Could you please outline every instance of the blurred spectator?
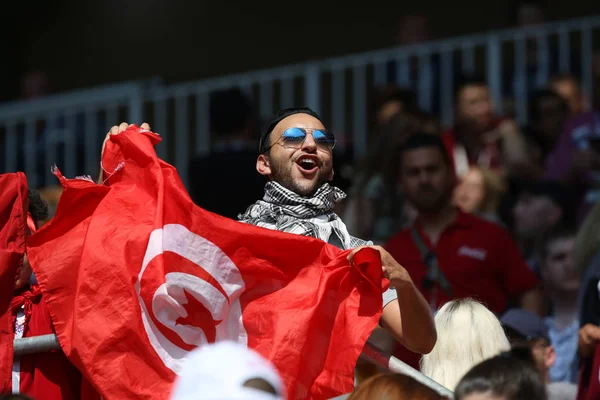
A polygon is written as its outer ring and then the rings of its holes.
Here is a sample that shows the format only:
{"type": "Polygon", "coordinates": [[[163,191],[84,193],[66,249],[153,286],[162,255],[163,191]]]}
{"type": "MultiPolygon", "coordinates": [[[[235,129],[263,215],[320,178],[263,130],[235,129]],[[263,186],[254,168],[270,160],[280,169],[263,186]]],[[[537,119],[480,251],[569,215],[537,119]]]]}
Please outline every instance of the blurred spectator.
{"type": "Polygon", "coordinates": [[[456,388],[454,400],[547,400],[546,389],[538,373],[529,363],[511,355],[503,354],[481,362],[471,369],[460,381],[456,388]]]}
{"type": "Polygon", "coordinates": [[[40,226],[42,226],[55,216],[58,203],[62,194],[63,188],[59,185],[54,186],[48,186],[40,189],[39,192],[44,201],[48,204],[48,216],[45,220],[40,222],[40,226]]]}
{"type": "Polygon", "coordinates": [[[554,76],[550,79],[549,84],[550,89],[562,97],[567,103],[569,111],[569,116],[574,116],[584,111],[586,107],[586,102],[585,97],[581,89],[581,86],[578,79],[574,76],[570,74],[562,73],[554,76]]]}
{"type": "Polygon", "coordinates": [[[19,394],[0,394],[0,400],[35,400],[27,396],[19,394]]]}
{"type": "MultiPolygon", "coordinates": [[[[510,302],[516,302],[535,312],[542,313],[542,299],[537,286],[537,279],[522,257],[516,244],[505,229],[496,224],[458,210],[452,203],[452,195],[455,184],[455,178],[448,154],[440,137],[423,134],[411,136],[399,151],[400,181],[406,200],[419,212],[415,222],[391,238],[385,246],[390,253],[407,271],[432,308],[436,310],[449,300],[470,297],[482,302],[493,312],[498,314],[504,311],[510,302]]],[[[396,356],[415,367],[420,357],[400,346],[396,356]]]]}
{"type": "Polygon", "coordinates": [[[579,300],[579,318],[582,326],[589,323],[596,324],[600,324],[600,298],[598,295],[598,285],[600,281],[600,203],[597,203],[587,217],[578,232],[575,243],[574,253],[573,255],[575,267],[582,276],[579,300]]]}
{"type": "MultiPolygon", "coordinates": [[[[101,399],[90,383],[69,360],[62,351],[49,351],[26,354],[12,357],[12,387],[14,392],[18,392],[39,399],[70,400],[82,398],[92,400],[101,399]]],[[[14,326],[14,330],[3,328],[3,333],[14,334],[15,339],[27,338],[55,334],[49,308],[34,275],[26,252],[15,276],[15,289],[8,310],[11,322],[14,326]]],[[[48,213],[47,205],[36,190],[30,189],[28,193],[28,219],[25,227],[26,237],[32,235],[40,226],[41,222],[47,219],[48,213]]]]}
{"type": "Polygon", "coordinates": [[[555,364],[556,358],[556,353],[554,348],[551,343],[547,326],[539,316],[522,309],[511,309],[502,315],[500,320],[512,347],[525,347],[530,349],[536,368],[540,374],[544,382],[550,382],[550,368],[555,364]]]}
{"type": "Polygon", "coordinates": [[[358,387],[348,398],[348,400],[385,400],[389,399],[400,400],[442,400],[443,398],[437,392],[418,382],[409,376],[391,372],[387,372],[372,377],[367,380],[358,387]]]}
{"type": "Polygon", "coordinates": [[[44,97],[50,94],[50,86],[48,73],[46,71],[39,69],[35,69],[24,74],[21,81],[20,94],[20,98],[23,100],[29,100],[44,97]]]}
{"type": "Polygon", "coordinates": [[[441,400],[444,398],[433,390],[423,385],[412,378],[405,375],[389,372],[374,376],[362,383],[348,398],[348,400],[386,400],[390,399],[399,400],[441,400]]]}
{"type": "Polygon", "coordinates": [[[548,89],[544,89],[535,92],[529,101],[529,124],[525,130],[525,136],[528,146],[528,151],[536,166],[536,171],[535,176],[543,176],[546,160],[549,154],[554,151],[566,122],[569,115],[568,105],[564,99],[554,91],[548,89]]]}
{"type": "Polygon", "coordinates": [[[478,165],[503,175],[535,175],[536,171],[535,164],[528,157],[526,144],[517,125],[514,121],[495,115],[494,108],[488,87],[484,80],[476,77],[466,77],[458,84],[455,96],[455,102],[456,122],[454,127],[444,133],[443,138],[456,170],[457,175],[461,177],[467,172],[470,165],[478,165]]]}
{"type": "Polygon", "coordinates": [[[498,225],[458,210],[452,203],[452,196],[455,180],[449,158],[441,138],[430,135],[420,134],[409,137],[399,151],[400,181],[405,197],[419,211],[415,223],[391,238],[385,246],[395,259],[406,268],[415,283],[434,309],[452,299],[471,297],[483,302],[493,313],[502,313],[511,301],[520,302],[524,308],[541,313],[541,298],[537,286],[537,279],[526,263],[508,232],[498,225]]]}
{"type": "Polygon", "coordinates": [[[579,318],[581,327],[579,331],[578,352],[581,361],[578,400],[594,400],[600,397],[600,383],[599,379],[600,363],[600,257],[600,201],[594,207],[586,218],[577,235],[574,252],[575,266],[583,275],[579,300],[579,318]]]}
{"type": "MultiPolygon", "coordinates": [[[[600,327],[594,324],[586,324],[580,329],[579,336],[579,355],[582,359],[577,400],[595,400],[600,398],[600,327]]],[[[596,294],[600,297],[600,292],[596,294]]]]}
{"type": "Polygon", "coordinates": [[[578,201],[578,216],[581,221],[600,197],[600,114],[596,111],[591,111],[575,116],[567,122],[554,151],[548,157],[546,161],[546,178],[565,181],[575,186],[575,196],[578,201]]]}
{"type": "MultiPolygon", "coordinates": [[[[548,397],[548,400],[574,400],[577,394],[577,387],[575,384],[566,382],[550,382],[545,384],[548,397]]],[[[531,347],[526,344],[524,345],[512,345],[510,352],[506,353],[506,354],[517,358],[525,362],[531,366],[537,369],[536,364],[531,347]]],[[[540,375],[543,382],[546,382],[542,371],[540,375]]]]}
{"type": "Polygon", "coordinates": [[[368,238],[376,243],[384,243],[393,234],[402,228],[412,219],[398,184],[398,168],[397,151],[407,137],[414,133],[418,127],[407,118],[406,114],[400,113],[395,115],[386,123],[381,126],[381,130],[372,141],[361,167],[355,177],[355,185],[351,191],[344,215],[344,220],[349,232],[358,237],[368,238]]]}
{"type": "Polygon", "coordinates": [[[419,13],[411,13],[401,17],[399,21],[398,28],[397,43],[402,46],[419,44],[428,41],[432,39],[432,35],[429,18],[425,14],[419,13]]]}
{"type": "Polygon", "coordinates": [[[480,303],[470,299],[448,301],[435,315],[435,321],[438,334],[438,339],[434,348],[431,353],[424,355],[421,361],[421,371],[427,376],[449,389],[453,390],[462,376],[477,363],[506,351],[510,348],[509,342],[496,316],[480,303]]]}
{"type": "Polygon", "coordinates": [[[413,90],[407,89],[403,89],[393,84],[389,84],[378,88],[374,88],[371,92],[369,97],[369,109],[367,114],[369,119],[368,125],[369,127],[368,131],[370,135],[377,134],[381,131],[381,127],[386,125],[393,117],[399,113],[403,113],[407,118],[410,115],[416,115],[418,111],[417,98],[416,94],[413,90]]]}
{"type": "Polygon", "coordinates": [[[544,7],[540,1],[532,0],[526,0],[520,2],[516,10],[517,24],[518,27],[525,28],[538,25],[546,21],[546,17],[544,7]]]}
{"type": "Polygon", "coordinates": [[[278,400],[286,398],[284,385],[277,371],[270,362],[253,350],[244,345],[229,341],[223,341],[212,344],[208,344],[200,347],[189,354],[174,384],[171,400],[214,399],[278,400]]]}
{"type": "MultiPolygon", "coordinates": [[[[439,81],[441,66],[440,54],[434,54],[423,62],[415,56],[400,61],[396,60],[387,63],[387,81],[392,82],[411,89],[419,94],[419,103],[420,107],[430,112],[439,113],[441,107],[440,98],[440,86],[439,81]]],[[[433,38],[430,21],[427,15],[420,13],[411,13],[400,17],[396,39],[397,45],[403,47],[415,46],[430,40],[433,38]]]]}
{"type": "Polygon", "coordinates": [[[475,214],[485,219],[499,223],[498,210],[502,196],[506,189],[503,180],[496,174],[482,168],[476,167],[471,167],[467,173],[460,181],[454,191],[454,204],[464,212],[475,214]]]}
{"type": "Polygon", "coordinates": [[[568,188],[560,183],[551,181],[523,181],[515,204],[512,210],[514,230],[522,251],[534,270],[538,270],[534,256],[535,248],[543,235],[558,225],[572,225],[572,216],[568,188]]]}
{"type": "Polygon", "coordinates": [[[211,129],[214,137],[213,150],[209,155],[193,159],[190,164],[189,177],[190,194],[195,203],[209,211],[234,219],[258,198],[262,197],[265,180],[256,172],[255,167],[258,150],[256,146],[256,130],[257,118],[249,101],[238,88],[225,91],[214,93],[210,103],[211,129]]]}
{"type": "MultiPolygon", "coordinates": [[[[517,96],[524,92],[530,94],[548,85],[548,78],[562,72],[561,67],[564,55],[560,53],[557,42],[550,40],[539,40],[536,34],[530,34],[525,41],[526,47],[525,58],[525,75],[515,75],[509,72],[509,76],[503,80],[509,84],[504,87],[505,95],[517,96]]],[[[547,14],[548,6],[546,1],[532,0],[519,1],[517,6],[507,8],[515,11],[514,21],[519,28],[532,28],[547,22],[547,14]]],[[[568,70],[577,76],[581,76],[581,53],[576,49],[572,48],[568,56],[568,70]]]]}
{"type": "Polygon", "coordinates": [[[576,356],[579,325],[578,312],[578,295],[580,287],[580,275],[573,262],[573,254],[575,239],[575,231],[568,228],[559,227],[545,235],[539,244],[538,257],[544,290],[549,302],[551,313],[545,320],[548,329],[550,341],[556,351],[556,362],[550,370],[550,377],[552,381],[576,382],[578,373],[578,361],[576,356]]]}

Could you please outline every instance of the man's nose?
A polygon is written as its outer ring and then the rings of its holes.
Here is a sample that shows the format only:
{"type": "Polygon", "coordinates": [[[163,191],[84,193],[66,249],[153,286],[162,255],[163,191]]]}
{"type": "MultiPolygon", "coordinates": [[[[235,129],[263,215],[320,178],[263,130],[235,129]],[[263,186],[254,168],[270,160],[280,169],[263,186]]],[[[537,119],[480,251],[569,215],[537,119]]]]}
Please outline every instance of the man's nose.
{"type": "Polygon", "coordinates": [[[306,151],[307,152],[315,152],[317,148],[317,144],[313,137],[312,133],[308,133],[305,138],[302,145],[302,150],[306,151]]]}
{"type": "Polygon", "coordinates": [[[418,178],[419,178],[419,183],[423,185],[427,185],[431,182],[431,178],[430,174],[426,171],[420,171],[418,178]]]}

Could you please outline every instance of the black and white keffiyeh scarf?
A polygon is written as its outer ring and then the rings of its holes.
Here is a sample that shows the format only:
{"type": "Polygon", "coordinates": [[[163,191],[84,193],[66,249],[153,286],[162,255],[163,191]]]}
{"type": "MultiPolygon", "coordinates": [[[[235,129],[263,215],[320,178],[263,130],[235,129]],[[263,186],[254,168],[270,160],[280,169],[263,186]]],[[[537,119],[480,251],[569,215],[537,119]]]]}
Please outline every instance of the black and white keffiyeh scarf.
{"type": "Polygon", "coordinates": [[[264,197],[248,208],[246,212],[238,217],[241,222],[280,231],[318,238],[343,249],[348,249],[368,244],[369,242],[350,236],[346,227],[341,220],[333,211],[334,205],[345,198],[346,194],[342,190],[327,183],[320,187],[312,197],[303,197],[285,188],[279,184],[271,181],[266,184],[264,197]]]}

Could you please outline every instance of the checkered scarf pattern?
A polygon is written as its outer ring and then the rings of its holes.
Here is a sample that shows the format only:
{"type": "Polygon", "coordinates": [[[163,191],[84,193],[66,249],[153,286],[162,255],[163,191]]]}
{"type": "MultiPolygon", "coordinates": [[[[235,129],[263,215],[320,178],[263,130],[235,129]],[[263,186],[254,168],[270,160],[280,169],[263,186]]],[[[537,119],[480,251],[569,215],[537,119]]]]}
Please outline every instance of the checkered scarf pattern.
{"type": "Polygon", "coordinates": [[[327,184],[322,185],[311,198],[303,197],[287,189],[275,182],[271,181],[266,184],[264,197],[248,208],[246,212],[238,217],[240,221],[246,223],[270,229],[313,237],[334,244],[343,249],[348,249],[368,244],[366,241],[350,236],[346,227],[341,220],[333,211],[334,205],[345,198],[346,194],[338,188],[327,184]]]}

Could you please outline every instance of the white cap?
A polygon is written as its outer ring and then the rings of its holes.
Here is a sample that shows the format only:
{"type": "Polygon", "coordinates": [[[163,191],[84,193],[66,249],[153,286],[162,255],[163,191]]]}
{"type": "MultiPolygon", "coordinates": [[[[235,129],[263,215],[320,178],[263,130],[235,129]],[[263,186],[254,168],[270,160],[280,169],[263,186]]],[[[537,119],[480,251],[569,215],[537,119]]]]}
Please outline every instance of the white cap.
{"type": "Polygon", "coordinates": [[[222,341],[216,343],[202,346],[191,352],[174,384],[171,400],[215,399],[226,400],[285,400],[285,388],[278,373],[271,363],[256,352],[243,345],[230,341],[222,341]],[[243,386],[246,381],[256,378],[263,379],[271,385],[279,395],[275,395],[253,388],[243,386]]]}

